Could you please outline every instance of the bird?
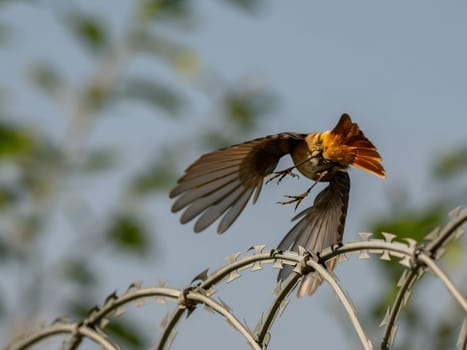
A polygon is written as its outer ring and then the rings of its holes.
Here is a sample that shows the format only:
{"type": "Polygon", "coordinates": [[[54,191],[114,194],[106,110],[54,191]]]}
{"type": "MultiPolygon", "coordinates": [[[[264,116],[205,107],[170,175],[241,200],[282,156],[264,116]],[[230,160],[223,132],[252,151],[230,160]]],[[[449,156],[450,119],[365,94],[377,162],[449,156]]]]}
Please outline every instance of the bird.
{"type": "MultiPolygon", "coordinates": [[[[284,205],[295,203],[295,210],[307,196],[318,182],[330,183],[315,198],[313,204],[296,215],[291,221],[298,220],[281,241],[276,249],[299,251],[299,246],[310,252],[318,253],[324,249],[342,242],[347,211],[350,188],[350,180],[348,169],[350,165],[385,179],[385,170],[381,163],[382,159],[375,146],[365,136],[359,127],[348,114],[343,113],[333,129],[327,131],[306,133],[284,132],[255,139],[220,149],[203,155],[189,166],[168,196],[176,199],[171,208],[174,213],[184,210],[179,221],[183,224],[197,218],[194,227],[196,233],[203,231],[220,217],[216,232],[223,234],[234,222],[253,196],[252,203],[256,203],[264,185],[274,180],[280,183],[286,176],[299,177],[295,170],[313,182],[304,193],[297,195],[287,195],[288,200],[279,202],[284,205]],[[293,165],[283,170],[275,171],[278,162],[285,155],[292,157],[293,165]]],[[[321,282],[319,278],[310,273],[303,277],[297,292],[297,296],[312,295],[321,282]]],[[[283,282],[294,268],[286,265],[279,273],[278,280],[283,282]]],[[[333,270],[337,262],[337,258],[326,262],[327,269],[333,270]]]]}

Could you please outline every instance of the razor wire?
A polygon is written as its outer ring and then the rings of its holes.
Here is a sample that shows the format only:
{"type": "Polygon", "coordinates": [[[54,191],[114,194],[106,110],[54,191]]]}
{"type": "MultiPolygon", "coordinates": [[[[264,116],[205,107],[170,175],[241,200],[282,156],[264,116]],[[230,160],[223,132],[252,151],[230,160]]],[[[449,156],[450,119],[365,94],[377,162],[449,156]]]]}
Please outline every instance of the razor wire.
{"type": "MultiPolygon", "coordinates": [[[[252,349],[266,349],[271,339],[270,330],[278,315],[283,314],[289,302],[288,298],[305,274],[312,273],[330,285],[356,333],[363,349],[368,350],[373,349],[373,345],[361,324],[351,298],[343,289],[334,273],[326,269],[325,262],[338,257],[339,262],[346,261],[349,254],[358,254],[360,258],[366,259],[371,254],[377,255],[381,261],[389,261],[395,257],[404,270],[397,284],[399,290],[393,304],[389,306],[380,326],[386,327],[379,349],[388,350],[395,340],[397,328],[397,321],[404,307],[408,302],[413,286],[428,270],[440,280],[452,298],[467,315],[467,300],[459,288],[455,286],[437,262],[445,252],[446,244],[453,239],[459,239],[464,232],[463,227],[467,221],[467,209],[457,208],[450,212],[451,220],[445,226],[436,228],[426,235],[422,243],[409,238],[399,241],[395,234],[383,232],[382,239],[372,237],[371,233],[360,233],[361,240],[329,247],[318,254],[300,248],[298,252],[276,250],[265,250],[265,245],[252,246],[245,255],[235,253],[226,257],[228,263],[210,274],[205,270],[196,276],[187,288],[181,289],[169,288],[165,286],[166,281],[160,280],[157,287],[143,287],[141,282],[132,283],[124,294],[119,295],[115,292],[108,296],[101,307],[93,307],[84,319],[72,322],[60,319],[45,327],[19,337],[6,346],[5,350],[25,350],[43,341],[60,336],[66,336],[63,348],[73,350],[79,348],[85,338],[108,350],[121,349],[106,335],[106,326],[111,322],[111,318],[120,316],[131,303],[141,303],[147,299],[155,299],[156,303],[163,304],[170,300],[176,303],[173,312],[165,316],[161,323],[163,331],[154,349],[167,350],[176,338],[175,328],[185,314],[189,315],[199,309],[213,311],[225,319],[247,342],[252,349]],[[269,309],[260,315],[256,327],[251,329],[237,317],[223,300],[215,296],[217,292],[215,286],[223,281],[229,283],[241,277],[240,271],[248,270],[253,272],[263,269],[263,265],[270,265],[277,270],[287,265],[295,266],[286,281],[279,281],[274,290],[275,297],[269,309]],[[201,304],[205,308],[196,308],[201,304]]],[[[467,350],[467,317],[465,317],[458,337],[457,346],[460,350],[467,350]]]]}

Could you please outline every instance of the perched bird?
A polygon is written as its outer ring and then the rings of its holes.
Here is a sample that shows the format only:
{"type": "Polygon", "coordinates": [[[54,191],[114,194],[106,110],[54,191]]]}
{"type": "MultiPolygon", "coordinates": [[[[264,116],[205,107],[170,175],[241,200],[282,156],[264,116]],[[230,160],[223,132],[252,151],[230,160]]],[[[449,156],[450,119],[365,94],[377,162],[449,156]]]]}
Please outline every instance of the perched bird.
{"type": "MultiPolygon", "coordinates": [[[[171,198],[178,197],[172,207],[173,213],[184,209],[180,223],[186,223],[198,216],[194,228],[195,232],[199,233],[221,217],[217,230],[218,234],[225,232],[237,218],[253,194],[253,204],[257,200],[267,176],[272,175],[266,183],[277,178],[278,184],[286,175],[296,176],[294,169],[315,182],[303,193],[296,196],[287,196],[290,200],[279,203],[284,204],[296,203],[296,208],[318,182],[329,182],[328,186],[317,195],[312,206],[297,214],[292,220],[300,219],[279,244],[278,249],[298,251],[299,245],[310,251],[317,252],[342,241],[350,188],[350,181],[347,171],[348,166],[352,165],[382,178],[386,175],[381,163],[382,159],[374,146],[347,114],[343,114],[334,128],[329,131],[305,134],[286,132],[259,138],[225,148],[203,155],[185,170],[185,174],[179,179],[176,186],[170,193],[171,198]],[[294,165],[281,171],[274,172],[280,158],[288,154],[292,157],[294,165]]],[[[321,282],[309,273],[302,281],[298,291],[298,295],[312,294],[321,282]]],[[[291,268],[284,267],[279,274],[279,279],[283,280],[290,274],[291,268]]],[[[333,269],[337,260],[327,261],[328,268],[333,269]]]]}

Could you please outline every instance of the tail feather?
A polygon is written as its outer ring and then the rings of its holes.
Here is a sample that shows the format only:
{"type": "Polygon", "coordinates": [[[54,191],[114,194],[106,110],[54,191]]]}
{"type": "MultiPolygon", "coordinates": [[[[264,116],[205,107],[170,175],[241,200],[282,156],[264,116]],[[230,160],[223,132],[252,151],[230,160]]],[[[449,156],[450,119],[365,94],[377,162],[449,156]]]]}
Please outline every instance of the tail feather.
{"type": "Polygon", "coordinates": [[[331,131],[327,131],[321,134],[321,138],[323,146],[323,157],[330,160],[348,165],[350,164],[365,171],[369,172],[379,177],[384,178],[385,174],[384,168],[380,163],[382,159],[374,145],[365,136],[356,123],[353,123],[349,115],[343,114],[335,127],[331,131]]]}

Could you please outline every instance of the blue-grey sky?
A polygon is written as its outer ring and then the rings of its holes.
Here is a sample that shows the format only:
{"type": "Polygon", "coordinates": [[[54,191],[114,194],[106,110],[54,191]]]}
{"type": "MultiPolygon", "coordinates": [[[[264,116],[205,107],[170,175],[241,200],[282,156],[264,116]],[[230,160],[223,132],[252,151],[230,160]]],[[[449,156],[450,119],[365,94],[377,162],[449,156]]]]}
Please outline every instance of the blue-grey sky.
{"type": "MultiPolygon", "coordinates": [[[[279,106],[250,138],[285,131],[305,132],[331,129],[343,111],[349,113],[378,148],[383,157],[388,179],[383,180],[355,169],[351,170],[352,189],[344,241],[356,240],[358,231],[366,231],[372,215],[389,211],[388,198],[395,190],[406,192],[408,203],[426,203],[440,194],[430,179],[430,169],[435,156],[467,141],[467,45],[467,4],[463,1],[304,1],[264,1],[264,9],[257,16],[246,15],[221,1],[203,0],[195,2],[200,24],[190,33],[180,33],[180,39],[200,55],[201,66],[214,70],[224,79],[233,82],[244,80],[270,86],[279,96],[279,106]]],[[[216,268],[224,263],[223,257],[257,244],[274,247],[290,227],[294,209],[274,204],[285,194],[301,193],[307,184],[291,179],[280,186],[270,185],[264,188],[262,197],[254,207],[250,205],[225,235],[214,234],[214,226],[200,235],[192,234],[191,224],[180,226],[179,215],[170,214],[171,201],[162,195],[153,200],[145,214],[153,219],[159,254],[150,267],[124,260],[120,263],[99,261],[118,273],[106,273],[99,301],[115,289],[123,290],[133,280],[142,280],[149,286],[160,278],[169,280],[169,286],[184,287],[199,272],[207,267],[216,268]]],[[[158,72],[149,62],[143,60],[132,63],[130,71],[166,75],[188,92],[191,104],[180,119],[171,119],[155,115],[152,110],[130,105],[109,112],[97,122],[89,144],[105,144],[125,149],[126,173],[95,181],[72,183],[67,197],[83,196],[97,217],[107,212],[111,204],[120,197],[117,189],[127,172],[144,167],[143,160],[169,143],[183,138],[193,128],[216,123],[216,107],[189,80],[158,72]]],[[[64,138],[66,122],[62,111],[33,94],[24,82],[25,67],[32,57],[50,57],[72,80],[88,74],[93,70],[92,62],[69,38],[47,10],[20,4],[8,6],[0,18],[19,29],[17,43],[0,53],[0,76],[16,89],[6,103],[13,115],[21,115],[38,129],[53,133],[59,141],[64,138]]],[[[282,349],[287,346],[317,348],[351,348],[358,340],[328,286],[322,286],[314,297],[298,300],[293,297],[284,315],[273,325],[270,349],[282,349]]],[[[253,328],[261,311],[266,311],[271,301],[276,272],[267,267],[263,272],[250,273],[229,285],[219,287],[219,296],[233,307],[233,311],[253,328]]],[[[214,314],[195,314],[181,325],[172,349],[182,349],[203,344],[210,348],[239,349],[246,345],[242,338],[214,314]],[[214,327],[214,333],[210,335],[208,327],[214,327]]],[[[382,287],[370,261],[359,261],[354,258],[335,269],[342,283],[350,292],[358,309],[368,298],[377,299],[382,287]]],[[[116,2],[108,0],[96,3],[81,1],[83,7],[107,16],[117,32],[125,23],[130,1],[116,2]]],[[[66,222],[63,210],[59,208],[52,229],[57,231],[51,236],[76,235],[66,222]]],[[[181,172],[201,151],[187,147],[186,156],[177,165],[181,172]]],[[[439,293],[440,307],[447,304],[447,294],[439,284],[432,283],[430,293],[439,293]]],[[[381,333],[371,334],[376,346],[381,333]]],[[[144,327],[154,331],[158,323],[144,327]]],[[[60,259],[58,252],[49,259],[60,259]]]]}

